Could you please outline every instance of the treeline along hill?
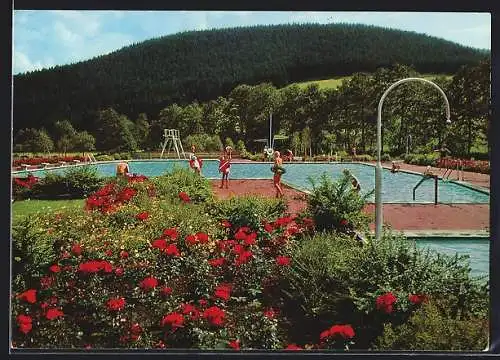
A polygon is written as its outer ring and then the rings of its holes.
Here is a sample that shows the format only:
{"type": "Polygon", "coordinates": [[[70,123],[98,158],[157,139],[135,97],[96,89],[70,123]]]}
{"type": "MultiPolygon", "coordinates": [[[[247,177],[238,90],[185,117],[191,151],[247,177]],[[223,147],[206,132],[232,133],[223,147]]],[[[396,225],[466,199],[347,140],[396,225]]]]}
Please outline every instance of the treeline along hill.
{"type": "Polygon", "coordinates": [[[185,105],[195,101],[202,102],[226,95],[239,84],[254,85],[263,82],[270,82],[278,88],[293,82],[347,75],[357,72],[372,72],[381,67],[387,67],[397,63],[411,65],[417,72],[453,74],[463,65],[476,63],[485,57],[489,57],[489,52],[466,47],[437,38],[415,33],[372,26],[339,24],[329,25],[300,25],[258,26],[182,33],[148,40],[90,60],[14,76],[14,135],[19,129],[44,127],[50,131],[57,120],[68,119],[76,128],[93,132],[99,128],[97,112],[109,106],[130,118],[137,118],[138,114],[145,113],[149,118],[157,116],[162,109],[174,103],[185,105]]]}

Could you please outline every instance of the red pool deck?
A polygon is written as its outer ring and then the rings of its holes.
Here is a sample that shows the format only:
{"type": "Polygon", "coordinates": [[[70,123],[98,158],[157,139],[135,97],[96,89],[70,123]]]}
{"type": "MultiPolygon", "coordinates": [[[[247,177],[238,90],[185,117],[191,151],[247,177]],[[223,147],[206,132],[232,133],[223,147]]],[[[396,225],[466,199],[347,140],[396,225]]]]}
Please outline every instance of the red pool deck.
{"type": "MultiPolygon", "coordinates": [[[[489,221],[490,213],[488,204],[455,204],[451,205],[445,204],[384,204],[383,209],[384,223],[390,225],[394,230],[409,231],[487,231],[489,227],[489,221]]],[[[235,196],[255,195],[266,197],[274,197],[276,193],[271,180],[246,180],[230,180],[229,189],[220,189],[220,180],[212,180],[212,187],[217,198],[225,199],[235,196]]],[[[288,212],[296,213],[306,208],[306,194],[283,185],[285,196],[288,202],[288,212]]],[[[367,204],[365,211],[374,215],[374,204],[367,204]]]]}

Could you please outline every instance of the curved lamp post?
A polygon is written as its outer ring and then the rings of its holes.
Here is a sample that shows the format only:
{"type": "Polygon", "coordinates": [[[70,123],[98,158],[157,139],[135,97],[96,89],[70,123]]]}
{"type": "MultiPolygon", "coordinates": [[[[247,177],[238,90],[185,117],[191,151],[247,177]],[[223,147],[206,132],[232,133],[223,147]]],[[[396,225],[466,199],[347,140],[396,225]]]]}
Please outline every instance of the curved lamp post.
{"type": "Polygon", "coordinates": [[[376,213],[376,230],[375,234],[378,241],[382,235],[383,212],[382,197],[381,199],[382,191],[382,177],[381,154],[381,150],[382,146],[381,141],[381,120],[382,108],[384,100],[391,90],[400,84],[412,81],[418,81],[430,84],[438,90],[444,99],[446,106],[446,123],[451,124],[449,102],[443,90],[433,82],[422,78],[404,78],[392,84],[384,93],[379,101],[377,123],[377,162],[375,172],[375,191],[376,213]]]}

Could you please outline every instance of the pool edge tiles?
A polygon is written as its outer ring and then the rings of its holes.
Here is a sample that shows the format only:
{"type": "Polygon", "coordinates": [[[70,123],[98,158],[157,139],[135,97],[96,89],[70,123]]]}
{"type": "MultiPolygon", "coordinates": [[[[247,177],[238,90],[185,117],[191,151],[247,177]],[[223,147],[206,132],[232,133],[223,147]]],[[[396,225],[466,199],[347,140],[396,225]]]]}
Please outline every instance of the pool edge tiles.
{"type": "Polygon", "coordinates": [[[402,233],[405,237],[410,238],[460,238],[489,239],[490,235],[489,230],[448,230],[444,231],[434,230],[398,230],[397,233],[402,233]]]}

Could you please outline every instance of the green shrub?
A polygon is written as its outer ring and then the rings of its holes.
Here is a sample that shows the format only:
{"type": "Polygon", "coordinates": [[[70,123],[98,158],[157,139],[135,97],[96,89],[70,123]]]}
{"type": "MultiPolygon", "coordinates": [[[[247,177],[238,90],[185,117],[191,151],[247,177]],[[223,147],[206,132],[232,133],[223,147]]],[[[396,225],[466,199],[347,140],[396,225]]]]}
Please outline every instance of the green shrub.
{"type": "Polygon", "coordinates": [[[157,196],[162,199],[167,199],[173,202],[179,202],[179,193],[183,192],[187,193],[191,200],[196,203],[208,201],[213,198],[211,184],[209,180],[196,174],[191,170],[184,168],[175,167],[170,173],[153,178],[152,181],[156,188],[157,196]]]}
{"type": "Polygon", "coordinates": [[[116,159],[113,156],[105,154],[99,154],[101,155],[96,155],[95,158],[98,161],[112,161],[116,159]]]}
{"type": "Polygon", "coordinates": [[[253,229],[258,229],[264,219],[269,220],[273,220],[280,216],[286,209],[286,205],[282,199],[272,199],[260,197],[248,196],[250,197],[235,197],[228,200],[214,200],[206,204],[206,211],[213,218],[217,220],[227,220],[236,228],[244,226],[248,226],[253,229]]]}
{"type": "Polygon", "coordinates": [[[313,178],[309,178],[312,188],[311,194],[307,198],[308,207],[307,208],[309,213],[314,220],[318,230],[330,229],[334,229],[342,231],[351,231],[356,228],[364,229],[367,225],[368,217],[362,211],[365,205],[366,198],[371,195],[372,191],[362,196],[352,189],[351,180],[351,174],[344,172],[342,178],[335,182],[324,172],[319,180],[318,185],[313,178]]]}
{"type": "Polygon", "coordinates": [[[38,216],[31,216],[29,217],[24,217],[13,223],[12,230],[12,277],[13,283],[16,287],[25,288],[36,286],[38,281],[47,271],[47,270],[53,263],[57,257],[58,252],[53,240],[47,233],[47,231],[44,227],[44,223],[38,216]]]}
{"type": "Polygon", "coordinates": [[[436,306],[433,301],[425,304],[410,317],[407,323],[395,327],[391,324],[385,324],[383,334],[376,341],[374,348],[376,350],[410,350],[459,351],[482,351],[486,349],[488,345],[489,332],[488,317],[476,317],[464,319],[460,319],[454,318],[442,310],[443,306],[436,306]]]}
{"type": "Polygon", "coordinates": [[[236,151],[240,152],[241,153],[245,153],[246,151],[246,149],[244,141],[240,139],[240,140],[237,141],[236,147],[236,151]]]}
{"type": "Polygon", "coordinates": [[[211,136],[207,134],[197,134],[193,135],[189,135],[183,142],[185,150],[190,151],[191,145],[195,144],[197,153],[204,152],[216,152],[220,151],[223,147],[219,136],[215,135],[211,136]]]}
{"type": "Polygon", "coordinates": [[[235,146],[233,141],[230,137],[226,137],[226,138],[224,142],[224,146],[227,147],[225,146],[229,146],[234,149],[235,149],[235,146]]]}
{"type": "Polygon", "coordinates": [[[391,156],[389,154],[385,153],[381,155],[381,161],[388,162],[386,161],[391,161],[391,156]]]}
{"type": "Polygon", "coordinates": [[[56,199],[62,196],[65,196],[71,198],[82,198],[87,196],[98,189],[104,183],[104,178],[100,177],[97,172],[97,168],[93,166],[78,166],[76,167],[66,169],[62,175],[51,172],[48,172],[44,178],[34,185],[33,184],[31,197],[41,199],[56,199]]]}
{"type": "Polygon", "coordinates": [[[373,157],[371,155],[367,154],[360,154],[362,155],[357,155],[356,158],[358,161],[367,161],[365,162],[373,161],[373,157]]]}

